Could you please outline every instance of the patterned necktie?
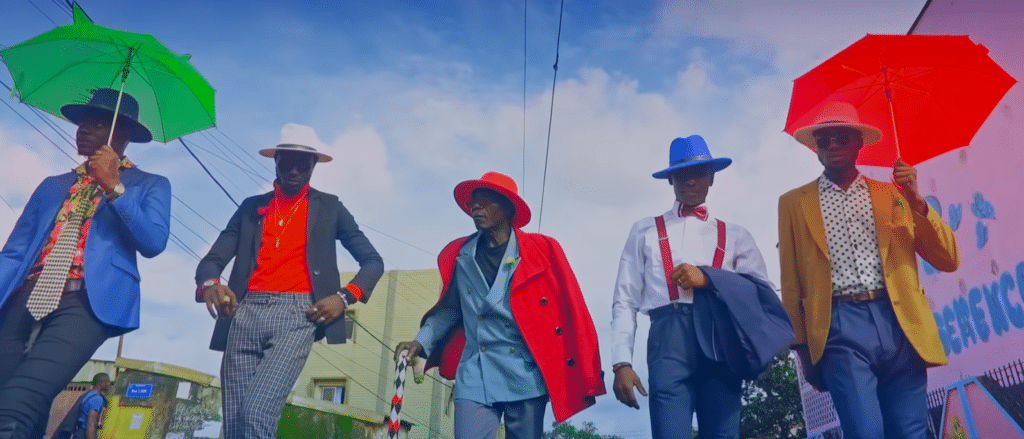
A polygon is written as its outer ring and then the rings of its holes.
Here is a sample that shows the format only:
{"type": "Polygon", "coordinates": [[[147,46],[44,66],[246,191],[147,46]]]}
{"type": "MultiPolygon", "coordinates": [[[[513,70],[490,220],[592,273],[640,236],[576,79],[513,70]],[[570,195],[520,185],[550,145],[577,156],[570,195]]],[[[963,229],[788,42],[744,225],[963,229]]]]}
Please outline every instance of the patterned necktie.
{"type": "Polygon", "coordinates": [[[680,218],[688,216],[693,216],[703,221],[706,221],[708,214],[706,206],[691,207],[680,205],[679,211],[678,213],[680,218]]]}
{"type": "MultiPolygon", "coordinates": [[[[30,313],[37,321],[45,317],[58,307],[75,253],[76,252],[85,212],[92,203],[92,196],[87,193],[77,199],[77,204],[73,206],[66,223],[44,263],[43,268],[29,297],[26,306],[30,313]]],[[[95,194],[94,186],[89,186],[84,190],[95,194]]]]}

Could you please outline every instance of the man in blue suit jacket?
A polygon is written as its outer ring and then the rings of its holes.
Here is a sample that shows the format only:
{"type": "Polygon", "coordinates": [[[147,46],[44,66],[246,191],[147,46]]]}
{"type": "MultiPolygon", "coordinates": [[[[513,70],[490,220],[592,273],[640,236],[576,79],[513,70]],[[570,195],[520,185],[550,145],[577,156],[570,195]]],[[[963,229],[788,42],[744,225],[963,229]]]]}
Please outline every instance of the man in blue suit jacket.
{"type": "Polygon", "coordinates": [[[164,251],[169,234],[170,184],[166,178],[139,170],[123,155],[129,141],[143,143],[151,140],[151,133],[137,121],[138,103],[131,95],[123,94],[112,140],[108,141],[119,91],[98,88],[86,104],[69,104],[60,109],[66,118],[79,126],[76,137],[78,153],[89,160],[71,172],[46,178],[32,194],[0,255],[0,439],[42,437],[51,403],[106,339],[134,330],[139,326],[139,276],[135,252],[151,258],[164,251]]]}

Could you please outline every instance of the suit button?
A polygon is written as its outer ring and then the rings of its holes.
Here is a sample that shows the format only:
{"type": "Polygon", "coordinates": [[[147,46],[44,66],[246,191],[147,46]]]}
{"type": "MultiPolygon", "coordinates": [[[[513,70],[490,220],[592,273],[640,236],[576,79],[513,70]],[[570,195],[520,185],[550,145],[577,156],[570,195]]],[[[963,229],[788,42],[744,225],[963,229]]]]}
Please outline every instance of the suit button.
{"type": "Polygon", "coordinates": [[[505,325],[506,328],[511,328],[512,326],[511,322],[506,322],[505,325]]]}
{"type": "Polygon", "coordinates": [[[487,349],[486,346],[481,346],[480,351],[482,352],[486,352],[487,349]]]}
{"type": "Polygon", "coordinates": [[[477,317],[478,321],[482,321],[484,320],[484,316],[482,315],[478,315],[477,317]]]}
{"type": "Polygon", "coordinates": [[[313,273],[315,275],[320,275],[320,271],[318,270],[314,270],[313,273]]]}
{"type": "Polygon", "coordinates": [[[543,297],[540,299],[540,303],[542,306],[547,305],[548,301],[549,300],[545,297],[543,297]]]}
{"type": "Polygon", "coordinates": [[[574,359],[568,359],[566,364],[567,364],[568,367],[572,367],[576,364],[575,363],[574,359]]]}
{"type": "Polygon", "coordinates": [[[560,327],[556,327],[555,330],[555,334],[557,335],[561,335],[562,333],[562,329],[560,327]]]}
{"type": "Polygon", "coordinates": [[[514,354],[516,352],[516,348],[514,347],[513,347],[509,349],[509,353],[514,354]]]}

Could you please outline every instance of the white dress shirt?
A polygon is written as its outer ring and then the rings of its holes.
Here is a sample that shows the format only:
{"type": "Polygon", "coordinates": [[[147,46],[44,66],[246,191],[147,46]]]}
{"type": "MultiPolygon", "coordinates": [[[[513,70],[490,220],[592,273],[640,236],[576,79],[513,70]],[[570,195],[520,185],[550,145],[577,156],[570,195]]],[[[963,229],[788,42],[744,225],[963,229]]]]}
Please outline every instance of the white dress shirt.
{"type": "MultiPolygon", "coordinates": [[[[612,314],[612,364],[632,361],[637,323],[636,312],[648,314],[650,310],[671,304],[663,261],[654,217],[647,217],[634,223],[627,239],[620,261],[618,273],[613,295],[612,314]]],[[[679,201],[664,215],[666,230],[673,260],[673,267],[686,263],[697,266],[711,266],[718,243],[718,228],[716,219],[710,213],[706,221],[692,216],[680,218],[678,214],[679,201]]],[[[755,276],[768,282],[765,262],[750,233],[741,226],[726,222],[726,242],[721,269],[755,276]]],[[[693,291],[680,289],[679,303],[692,303],[693,291]]]]}
{"type": "Polygon", "coordinates": [[[877,231],[870,193],[862,174],[858,174],[849,188],[845,191],[823,175],[819,176],[818,185],[820,204],[830,253],[832,288],[833,295],[839,295],[879,289],[885,287],[882,264],[878,243],[877,231]]]}

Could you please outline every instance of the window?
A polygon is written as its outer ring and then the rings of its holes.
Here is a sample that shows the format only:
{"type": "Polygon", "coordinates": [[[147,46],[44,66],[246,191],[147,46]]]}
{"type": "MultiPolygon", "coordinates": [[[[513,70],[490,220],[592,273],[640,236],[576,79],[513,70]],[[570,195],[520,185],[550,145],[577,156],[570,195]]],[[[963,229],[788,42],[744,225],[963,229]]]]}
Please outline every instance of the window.
{"type": "Polygon", "coordinates": [[[314,380],[314,398],[341,404],[345,404],[346,382],[344,379],[330,379],[326,380],[314,380]]]}

